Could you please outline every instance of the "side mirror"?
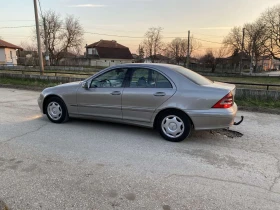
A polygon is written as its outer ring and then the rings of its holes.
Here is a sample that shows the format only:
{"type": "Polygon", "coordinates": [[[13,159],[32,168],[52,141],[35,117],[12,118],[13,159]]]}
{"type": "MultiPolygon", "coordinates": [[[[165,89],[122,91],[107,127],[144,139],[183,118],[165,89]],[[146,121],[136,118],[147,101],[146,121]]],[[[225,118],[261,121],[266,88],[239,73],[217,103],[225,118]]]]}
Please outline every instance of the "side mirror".
{"type": "Polygon", "coordinates": [[[82,88],[87,89],[91,88],[90,87],[89,82],[82,82],[82,88]]]}

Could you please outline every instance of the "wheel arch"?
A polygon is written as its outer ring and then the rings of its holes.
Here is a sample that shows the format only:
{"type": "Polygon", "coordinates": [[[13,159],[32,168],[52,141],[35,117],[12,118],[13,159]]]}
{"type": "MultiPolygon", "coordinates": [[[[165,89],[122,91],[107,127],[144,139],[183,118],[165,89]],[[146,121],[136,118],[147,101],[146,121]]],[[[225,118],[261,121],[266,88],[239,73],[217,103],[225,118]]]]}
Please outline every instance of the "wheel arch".
{"type": "Polygon", "coordinates": [[[191,117],[185,112],[180,109],[176,108],[166,108],[164,109],[157,113],[157,114],[154,119],[153,124],[153,128],[156,129],[157,129],[157,123],[159,118],[164,112],[175,111],[180,112],[184,115],[189,118],[190,122],[191,122],[192,128],[195,128],[195,126],[191,117]]]}
{"type": "Polygon", "coordinates": [[[61,100],[66,108],[67,114],[68,112],[67,107],[62,97],[58,95],[54,94],[49,94],[51,95],[48,95],[44,98],[43,103],[43,114],[46,114],[46,105],[48,104],[46,104],[48,100],[49,99],[53,97],[57,97],[57,98],[61,99],[61,100]]]}

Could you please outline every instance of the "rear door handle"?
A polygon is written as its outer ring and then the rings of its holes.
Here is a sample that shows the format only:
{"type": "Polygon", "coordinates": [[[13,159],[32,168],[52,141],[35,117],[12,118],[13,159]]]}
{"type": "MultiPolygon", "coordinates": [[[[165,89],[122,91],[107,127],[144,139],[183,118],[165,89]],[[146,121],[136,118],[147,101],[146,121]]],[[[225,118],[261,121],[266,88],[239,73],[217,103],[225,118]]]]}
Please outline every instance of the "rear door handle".
{"type": "Polygon", "coordinates": [[[165,96],[167,94],[164,92],[158,92],[153,95],[155,96],[165,96]]]}
{"type": "Polygon", "coordinates": [[[110,94],[113,95],[121,95],[121,92],[119,91],[114,91],[110,94]]]}

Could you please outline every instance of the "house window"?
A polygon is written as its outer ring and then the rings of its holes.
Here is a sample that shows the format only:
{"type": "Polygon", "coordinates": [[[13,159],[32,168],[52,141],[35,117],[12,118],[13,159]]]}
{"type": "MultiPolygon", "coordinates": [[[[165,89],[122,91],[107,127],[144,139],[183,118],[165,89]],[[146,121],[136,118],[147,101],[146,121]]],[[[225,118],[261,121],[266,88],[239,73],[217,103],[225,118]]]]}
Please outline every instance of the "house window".
{"type": "Polygon", "coordinates": [[[10,51],[10,58],[12,59],[13,58],[12,53],[12,51],[10,51]]]}
{"type": "Polygon", "coordinates": [[[96,48],[93,48],[92,51],[93,51],[93,55],[98,55],[96,48]]]}
{"type": "Polygon", "coordinates": [[[114,60],[111,60],[111,62],[114,62],[114,60]]]}
{"type": "Polygon", "coordinates": [[[92,55],[92,48],[88,48],[88,54],[91,55],[92,55]]]}
{"type": "Polygon", "coordinates": [[[105,62],[107,62],[106,59],[105,62]]]}

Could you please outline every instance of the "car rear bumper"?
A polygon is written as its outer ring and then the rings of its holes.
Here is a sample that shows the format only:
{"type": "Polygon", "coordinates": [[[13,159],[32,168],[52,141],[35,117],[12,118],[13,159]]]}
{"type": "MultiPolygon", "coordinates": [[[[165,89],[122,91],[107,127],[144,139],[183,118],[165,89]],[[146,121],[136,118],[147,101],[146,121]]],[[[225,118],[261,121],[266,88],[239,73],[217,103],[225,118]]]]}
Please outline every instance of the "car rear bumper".
{"type": "Polygon", "coordinates": [[[185,111],[190,117],[193,122],[195,131],[196,130],[205,130],[218,129],[227,128],[233,125],[234,121],[238,108],[236,104],[234,104],[231,108],[227,109],[219,109],[199,110],[185,110],[185,111]]]}

